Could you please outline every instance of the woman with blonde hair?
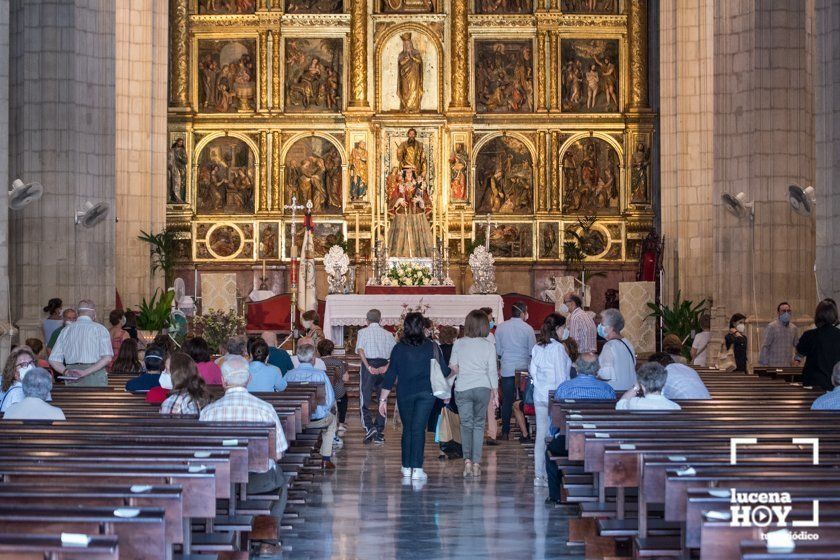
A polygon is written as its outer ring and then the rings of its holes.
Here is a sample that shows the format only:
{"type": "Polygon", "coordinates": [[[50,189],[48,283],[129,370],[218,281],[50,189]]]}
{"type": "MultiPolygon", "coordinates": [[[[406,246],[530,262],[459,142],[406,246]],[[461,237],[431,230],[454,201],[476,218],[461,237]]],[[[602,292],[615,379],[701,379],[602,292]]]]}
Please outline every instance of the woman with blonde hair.
{"type": "Polygon", "coordinates": [[[12,405],[23,400],[24,396],[22,385],[22,380],[26,373],[37,366],[37,358],[31,349],[27,346],[20,346],[12,350],[5,364],[2,376],[2,387],[0,387],[0,412],[5,412],[12,405]]]}
{"type": "Polygon", "coordinates": [[[210,395],[206,384],[200,375],[195,362],[190,356],[182,352],[177,352],[170,355],[166,361],[166,368],[162,376],[168,373],[171,378],[172,391],[166,400],[161,404],[160,413],[167,415],[197,415],[210,401],[210,395]]]}

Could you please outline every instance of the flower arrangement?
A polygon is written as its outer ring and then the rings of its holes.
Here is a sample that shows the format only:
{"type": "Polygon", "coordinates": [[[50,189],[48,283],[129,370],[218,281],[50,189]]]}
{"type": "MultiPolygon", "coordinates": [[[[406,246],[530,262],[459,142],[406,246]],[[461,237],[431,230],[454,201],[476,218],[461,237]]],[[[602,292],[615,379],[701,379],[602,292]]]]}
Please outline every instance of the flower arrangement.
{"type": "MultiPolygon", "coordinates": [[[[416,312],[421,313],[425,317],[431,305],[422,302],[422,299],[416,307],[412,308],[406,303],[402,304],[402,311],[400,316],[396,325],[395,336],[399,341],[402,338],[404,321],[407,314],[409,313],[416,312]]],[[[438,334],[438,327],[434,320],[430,318],[432,324],[431,333],[430,332],[431,337],[436,339],[438,334]]]]}
{"type": "Polygon", "coordinates": [[[384,285],[409,286],[429,286],[432,279],[432,275],[427,267],[413,263],[408,262],[395,264],[388,272],[385,278],[389,280],[391,284],[384,285]]]}
{"type": "Polygon", "coordinates": [[[225,343],[231,338],[238,335],[244,335],[246,328],[246,321],[244,316],[238,314],[232,310],[226,312],[219,310],[210,309],[208,312],[200,316],[195,317],[194,322],[194,327],[197,334],[203,336],[212,350],[218,352],[219,345],[225,343]]]}

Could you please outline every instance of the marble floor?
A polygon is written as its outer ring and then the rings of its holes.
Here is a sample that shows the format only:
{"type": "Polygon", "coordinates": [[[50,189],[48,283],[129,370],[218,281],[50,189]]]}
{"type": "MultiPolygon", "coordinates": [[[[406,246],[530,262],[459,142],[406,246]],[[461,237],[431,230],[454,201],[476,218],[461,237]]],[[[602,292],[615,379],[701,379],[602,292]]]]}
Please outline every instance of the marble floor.
{"type": "Polygon", "coordinates": [[[498,447],[485,447],[484,472],[479,480],[463,479],[463,461],[442,461],[431,433],[427,436],[425,469],[430,478],[422,485],[402,480],[400,473],[400,431],[389,422],[384,446],[363,445],[358,418],[353,418],[344,439],[345,446],[334,459],[338,467],[335,472],[317,476],[307,495],[306,504],[293,506],[303,518],[282,533],[283,559],[502,559],[509,560],[582,558],[583,550],[566,547],[568,520],[575,511],[545,506],[546,488],[533,488],[533,464],[529,449],[516,441],[502,442],[498,447]]]}

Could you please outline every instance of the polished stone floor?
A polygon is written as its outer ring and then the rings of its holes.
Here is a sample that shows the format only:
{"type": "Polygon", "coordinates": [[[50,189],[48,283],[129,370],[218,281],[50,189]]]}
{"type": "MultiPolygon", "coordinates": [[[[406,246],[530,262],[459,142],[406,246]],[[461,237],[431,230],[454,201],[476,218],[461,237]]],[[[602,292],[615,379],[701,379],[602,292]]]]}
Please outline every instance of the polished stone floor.
{"type": "Polygon", "coordinates": [[[306,504],[293,506],[302,518],[282,534],[284,559],[502,559],[509,560],[582,558],[583,550],[566,547],[570,511],[543,505],[546,489],[533,487],[533,459],[528,449],[516,441],[502,442],[498,447],[485,447],[484,472],[479,480],[463,479],[463,462],[438,460],[439,451],[431,433],[427,436],[425,469],[430,478],[423,486],[403,481],[400,474],[400,431],[389,422],[384,447],[363,444],[358,418],[350,419],[350,429],[344,439],[345,445],[335,458],[338,468],[335,472],[317,476],[307,495],[306,504]]]}

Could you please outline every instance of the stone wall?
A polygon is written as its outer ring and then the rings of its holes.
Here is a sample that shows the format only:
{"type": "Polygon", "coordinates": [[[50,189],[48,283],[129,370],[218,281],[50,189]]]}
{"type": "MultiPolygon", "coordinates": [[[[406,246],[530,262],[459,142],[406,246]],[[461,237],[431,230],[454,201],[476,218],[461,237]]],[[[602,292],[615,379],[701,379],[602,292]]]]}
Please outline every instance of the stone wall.
{"type": "MultiPolygon", "coordinates": [[[[8,179],[8,164],[9,86],[9,0],[0,0],[0,178],[8,179]]],[[[0,196],[0,363],[4,364],[8,354],[11,340],[11,336],[4,336],[9,332],[11,320],[8,313],[9,307],[9,232],[7,196],[0,196]]]]}

